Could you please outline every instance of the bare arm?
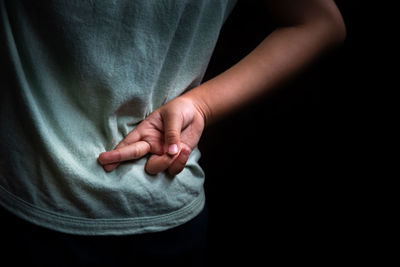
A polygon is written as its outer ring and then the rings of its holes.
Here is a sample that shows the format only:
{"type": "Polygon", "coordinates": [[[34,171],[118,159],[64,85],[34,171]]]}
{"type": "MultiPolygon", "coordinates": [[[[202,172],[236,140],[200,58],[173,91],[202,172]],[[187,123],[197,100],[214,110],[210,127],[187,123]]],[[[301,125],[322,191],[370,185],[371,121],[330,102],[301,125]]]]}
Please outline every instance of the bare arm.
{"type": "Polygon", "coordinates": [[[203,113],[207,123],[211,122],[230,111],[234,110],[274,87],[285,80],[291,77],[311,62],[322,53],[340,43],[344,40],[346,32],[341,15],[333,1],[329,0],[280,0],[278,1],[266,1],[267,6],[276,17],[281,26],[264,39],[252,52],[238,63],[220,75],[208,81],[184,95],[197,103],[201,112],[203,113]]]}
{"type": "Polygon", "coordinates": [[[346,31],[342,17],[333,0],[267,0],[265,3],[278,20],[281,26],[265,38],[251,53],[225,72],[167,103],[152,113],[117,146],[114,150],[100,154],[99,161],[106,171],[112,171],[123,161],[142,157],[148,153],[152,154],[146,165],[146,171],[152,174],[167,170],[173,175],[182,171],[191,152],[197,144],[199,140],[205,125],[240,107],[275,87],[279,84],[293,76],[324,52],[344,41],[346,31]]]}

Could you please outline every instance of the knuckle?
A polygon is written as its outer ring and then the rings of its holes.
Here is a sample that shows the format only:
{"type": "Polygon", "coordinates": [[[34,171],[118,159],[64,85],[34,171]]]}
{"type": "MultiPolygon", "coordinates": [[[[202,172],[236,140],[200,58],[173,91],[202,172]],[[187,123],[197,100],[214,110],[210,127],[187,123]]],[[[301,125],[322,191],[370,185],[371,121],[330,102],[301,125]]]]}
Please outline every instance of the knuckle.
{"type": "Polygon", "coordinates": [[[118,162],[121,161],[122,157],[121,152],[118,150],[114,150],[116,151],[111,153],[113,153],[112,156],[116,159],[114,160],[118,162]]]}
{"type": "Polygon", "coordinates": [[[164,118],[175,118],[179,116],[180,112],[178,111],[174,108],[165,108],[163,109],[162,110],[162,114],[164,118]]]}
{"type": "Polygon", "coordinates": [[[170,129],[172,130],[166,130],[165,133],[165,137],[167,140],[168,141],[173,141],[177,139],[179,135],[177,131],[170,129]]]}
{"type": "Polygon", "coordinates": [[[134,146],[132,152],[132,157],[135,158],[139,157],[140,155],[141,150],[140,150],[139,146],[134,146]]]}
{"type": "Polygon", "coordinates": [[[123,147],[128,145],[128,143],[126,139],[123,139],[118,145],[118,147],[123,147]]]}

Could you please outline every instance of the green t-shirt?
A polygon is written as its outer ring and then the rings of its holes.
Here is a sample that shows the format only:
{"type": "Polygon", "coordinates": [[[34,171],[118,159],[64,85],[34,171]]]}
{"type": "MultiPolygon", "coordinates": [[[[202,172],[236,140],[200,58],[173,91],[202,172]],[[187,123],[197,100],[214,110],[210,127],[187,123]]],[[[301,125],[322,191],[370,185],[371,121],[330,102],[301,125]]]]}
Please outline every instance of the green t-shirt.
{"type": "Polygon", "coordinates": [[[22,218],[39,225],[63,232],[88,235],[133,234],[165,230],[188,221],[200,212],[204,204],[204,174],[197,162],[200,156],[198,149],[193,151],[184,170],[174,178],[163,172],[153,176],[147,174],[144,169],[147,157],[121,164],[115,171],[107,174],[97,162],[98,154],[113,148],[152,111],[200,83],[215,45],[219,32],[235,1],[223,0],[45,0],[41,1],[15,0],[0,0],[0,65],[2,69],[0,76],[0,205],[22,218]]]}

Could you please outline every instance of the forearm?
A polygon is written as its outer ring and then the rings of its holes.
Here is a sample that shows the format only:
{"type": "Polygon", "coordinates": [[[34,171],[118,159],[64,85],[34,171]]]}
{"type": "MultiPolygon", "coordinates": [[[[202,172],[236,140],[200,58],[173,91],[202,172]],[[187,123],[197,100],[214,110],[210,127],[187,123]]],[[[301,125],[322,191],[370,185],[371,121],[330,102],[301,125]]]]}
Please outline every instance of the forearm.
{"type": "Polygon", "coordinates": [[[270,90],[297,73],[324,51],[337,43],[341,42],[344,36],[343,30],[336,28],[339,26],[329,23],[306,23],[293,26],[283,27],[279,28],[272,33],[257,47],[247,56],[228,70],[185,94],[185,97],[189,97],[195,100],[198,104],[203,113],[207,124],[229,112],[236,109],[270,90]]]}
{"type": "Polygon", "coordinates": [[[342,41],[345,33],[343,21],[335,6],[333,0],[265,0],[273,12],[285,27],[278,28],[271,34],[255,49],[241,61],[223,73],[156,109],[121,141],[114,150],[101,153],[98,160],[107,172],[114,170],[120,162],[140,158],[151,152],[145,168],[148,173],[153,174],[168,170],[171,175],[175,175],[184,169],[191,152],[197,145],[205,125],[236,109],[275,87],[303,68],[326,49],[342,41]]]}

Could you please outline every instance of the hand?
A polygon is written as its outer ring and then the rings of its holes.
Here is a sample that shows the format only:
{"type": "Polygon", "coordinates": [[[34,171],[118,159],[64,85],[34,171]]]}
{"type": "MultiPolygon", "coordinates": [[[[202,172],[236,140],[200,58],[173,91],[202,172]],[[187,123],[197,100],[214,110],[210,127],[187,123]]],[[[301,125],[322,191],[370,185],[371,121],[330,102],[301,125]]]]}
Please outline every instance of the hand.
{"type": "Polygon", "coordinates": [[[104,152],[99,155],[98,162],[103,166],[104,170],[109,172],[114,170],[118,166],[120,162],[140,158],[149,153],[153,154],[149,158],[144,169],[150,174],[156,174],[167,169],[171,175],[175,175],[182,171],[185,166],[190,154],[198,143],[205,125],[205,117],[199,106],[190,98],[181,96],[167,103],[153,112],[123,139],[112,151],[104,152]]]}

